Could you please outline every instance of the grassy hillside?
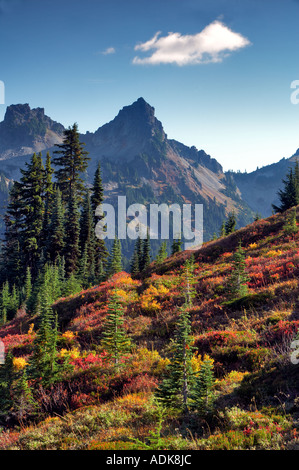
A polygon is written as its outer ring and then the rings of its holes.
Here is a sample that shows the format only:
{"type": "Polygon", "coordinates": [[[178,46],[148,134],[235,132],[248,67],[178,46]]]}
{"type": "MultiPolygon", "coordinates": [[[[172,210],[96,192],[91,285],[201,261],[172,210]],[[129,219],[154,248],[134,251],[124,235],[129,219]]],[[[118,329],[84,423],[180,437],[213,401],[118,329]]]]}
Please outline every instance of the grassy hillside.
{"type": "MultiPolygon", "coordinates": [[[[60,378],[47,387],[38,380],[28,382],[37,406],[26,408],[26,401],[18,411],[1,416],[0,448],[28,450],[47,449],[93,449],[97,450],[146,449],[195,450],[210,449],[299,449],[297,434],[299,414],[299,370],[291,344],[297,337],[299,325],[299,233],[289,234],[285,228],[289,212],[260,220],[227,236],[205,244],[199,251],[177,253],[158,266],[152,264],[142,279],[132,279],[128,273],[119,273],[107,282],[68,298],[59,299],[53,306],[59,320],[58,357],[69,364],[60,378]],[[214,411],[203,417],[194,410],[185,415],[160,406],[154,398],[155,390],[167,372],[171,359],[170,348],[183,300],[183,264],[192,254],[195,262],[195,296],[190,311],[194,351],[192,366],[194,372],[199,371],[205,358],[209,357],[213,363],[215,380],[214,389],[214,411]],[[116,367],[101,344],[109,299],[115,290],[122,300],[125,311],[124,329],[131,340],[131,350],[122,356],[120,364],[116,367]],[[240,240],[245,253],[248,293],[241,297],[232,298],[229,294],[229,277],[233,269],[233,258],[240,240]]],[[[0,337],[14,357],[15,375],[23,370],[30,359],[38,325],[38,317],[28,317],[25,311],[19,311],[17,318],[0,328],[0,337]]]]}

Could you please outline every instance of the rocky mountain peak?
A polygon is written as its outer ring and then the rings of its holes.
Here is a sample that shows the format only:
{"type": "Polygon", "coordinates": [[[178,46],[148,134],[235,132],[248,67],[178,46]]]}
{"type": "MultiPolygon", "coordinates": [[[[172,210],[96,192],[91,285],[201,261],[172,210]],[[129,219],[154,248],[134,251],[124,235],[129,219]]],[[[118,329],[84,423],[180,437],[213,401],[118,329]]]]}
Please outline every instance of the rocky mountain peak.
{"type": "Polygon", "coordinates": [[[0,151],[1,159],[9,158],[31,154],[34,152],[38,152],[51,147],[57,143],[60,143],[63,135],[64,126],[52,120],[50,117],[46,116],[44,108],[35,108],[31,109],[28,103],[22,104],[11,105],[7,107],[4,119],[0,124],[0,151]]]}

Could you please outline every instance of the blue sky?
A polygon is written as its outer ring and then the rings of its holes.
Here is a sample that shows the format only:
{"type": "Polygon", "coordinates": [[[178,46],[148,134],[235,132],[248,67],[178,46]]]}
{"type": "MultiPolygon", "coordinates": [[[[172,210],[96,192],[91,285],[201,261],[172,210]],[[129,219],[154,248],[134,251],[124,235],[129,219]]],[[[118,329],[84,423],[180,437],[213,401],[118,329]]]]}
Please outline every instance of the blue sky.
{"type": "MultiPolygon", "coordinates": [[[[163,124],[168,137],[204,150],[219,161],[225,169],[245,170],[249,171],[292,155],[299,146],[299,106],[291,103],[291,82],[299,79],[299,0],[183,0],[0,0],[0,78],[5,84],[6,95],[5,104],[29,103],[31,107],[44,107],[47,115],[67,126],[77,121],[81,132],[94,131],[100,126],[113,119],[120,109],[142,96],[156,109],[156,116],[163,124]]],[[[4,118],[5,106],[0,104],[0,120],[4,118]]]]}

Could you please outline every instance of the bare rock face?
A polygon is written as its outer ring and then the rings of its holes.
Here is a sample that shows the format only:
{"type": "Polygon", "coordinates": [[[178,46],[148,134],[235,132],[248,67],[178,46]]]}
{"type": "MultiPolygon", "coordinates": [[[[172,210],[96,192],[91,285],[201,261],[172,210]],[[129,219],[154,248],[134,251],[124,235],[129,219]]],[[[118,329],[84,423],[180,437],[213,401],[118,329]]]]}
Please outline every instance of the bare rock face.
{"type": "Polygon", "coordinates": [[[17,104],[8,107],[5,114],[4,121],[0,123],[0,159],[3,160],[26,155],[41,151],[50,148],[57,143],[61,143],[64,129],[62,125],[50,119],[45,113],[43,108],[30,109],[29,104],[17,104]]]}
{"type": "Polygon", "coordinates": [[[127,160],[131,160],[138,155],[144,153],[152,153],[156,142],[161,144],[166,141],[167,137],[163,129],[161,122],[156,119],[154,108],[149,105],[143,98],[139,98],[136,102],[129,106],[124,107],[115,118],[115,119],[101,127],[93,134],[88,133],[82,137],[89,148],[91,152],[95,151],[100,159],[102,158],[127,160]]]}

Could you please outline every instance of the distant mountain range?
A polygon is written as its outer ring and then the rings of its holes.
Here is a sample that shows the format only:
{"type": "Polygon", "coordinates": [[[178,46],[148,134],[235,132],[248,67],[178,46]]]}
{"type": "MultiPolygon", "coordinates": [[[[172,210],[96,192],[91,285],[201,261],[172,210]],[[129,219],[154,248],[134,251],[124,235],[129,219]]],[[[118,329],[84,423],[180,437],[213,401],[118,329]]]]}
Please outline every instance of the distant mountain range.
{"type": "MultiPolygon", "coordinates": [[[[101,161],[103,178],[107,200],[112,201],[119,195],[126,195],[128,205],[133,202],[144,203],[204,203],[204,240],[210,239],[215,231],[218,235],[221,223],[232,210],[236,212],[238,220],[238,228],[252,221],[255,212],[260,212],[263,217],[271,214],[271,203],[275,202],[277,190],[285,173],[299,151],[290,159],[286,159],[248,174],[241,173],[225,172],[220,164],[203,150],[199,150],[168,138],[164,131],[162,123],[155,117],[155,110],[142,97],[131,105],[124,107],[114,119],[94,132],[88,132],[81,135],[81,141],[85,143],[91,158],[86,177],[88,182],[92,181],[97,163],[101,161]]],[[[31,109],[28,104],[10,105],[6,111],[4,121],[0,123],[0,171],[8,180],[19,179],[21,170],[34,152],[51,153],[56,143],[62,143],[64,127],[47,116],[43,108],[31,109]]]]}

